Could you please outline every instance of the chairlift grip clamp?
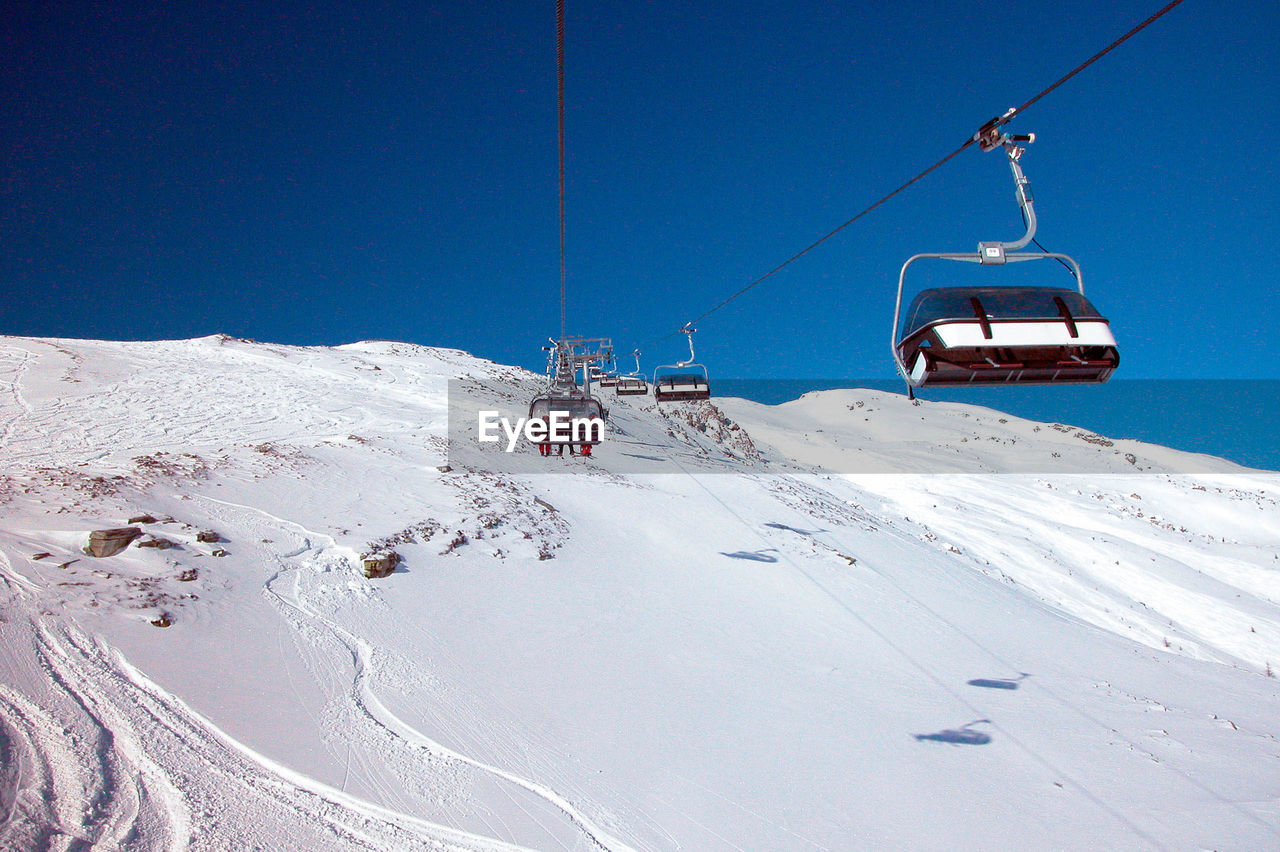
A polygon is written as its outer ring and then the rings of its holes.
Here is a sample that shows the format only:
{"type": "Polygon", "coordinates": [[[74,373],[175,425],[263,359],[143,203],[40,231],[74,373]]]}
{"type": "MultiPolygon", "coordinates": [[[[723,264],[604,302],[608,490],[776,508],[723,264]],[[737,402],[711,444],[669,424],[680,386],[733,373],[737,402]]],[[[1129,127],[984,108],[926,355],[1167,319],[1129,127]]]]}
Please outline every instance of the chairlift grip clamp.
{"type": "Polygon", "coordinates": [[[1011,158],[1016,159],[1021,156],[1022,150],[1017,143],[1029,145],[1035,141],[1035,133],[1019,134],[1009,134],[1001,132],[1001,128],[1016,114],[1016,108],[1011,108],[1003,114],[990,120],[975,133],[972,139],[977,142],[982,151],[987,152],[999,147],[1005,147],[1011,158]]]}
{"type": "Polygon", "coordinates": [[[978,143],[982,151],[987,152],[1003,144],[1005,135],[1000,132],[1000,128],[1010,120],[1016,113],[1016,108],[1011,107],[1003,114],[992,119],[983,125],[971,138],[978,143]]]}

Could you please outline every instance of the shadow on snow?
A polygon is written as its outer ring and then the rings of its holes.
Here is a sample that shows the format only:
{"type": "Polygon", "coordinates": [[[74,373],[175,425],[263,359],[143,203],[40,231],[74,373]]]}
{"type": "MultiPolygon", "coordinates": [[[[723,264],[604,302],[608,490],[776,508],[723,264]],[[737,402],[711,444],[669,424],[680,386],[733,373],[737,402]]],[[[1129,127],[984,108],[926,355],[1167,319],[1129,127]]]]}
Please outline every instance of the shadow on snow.
{"type": "Polygon", "coordinates": [[[947,729],[934,733],[913,735],[917,741],[934,741],[957,745],[984,745],[991,742],[992,737],[984,732],[973,730],[972,726],[985,723],[989,724],[991,720],[979,719],[964,725],[957,729],[947,729]]]}

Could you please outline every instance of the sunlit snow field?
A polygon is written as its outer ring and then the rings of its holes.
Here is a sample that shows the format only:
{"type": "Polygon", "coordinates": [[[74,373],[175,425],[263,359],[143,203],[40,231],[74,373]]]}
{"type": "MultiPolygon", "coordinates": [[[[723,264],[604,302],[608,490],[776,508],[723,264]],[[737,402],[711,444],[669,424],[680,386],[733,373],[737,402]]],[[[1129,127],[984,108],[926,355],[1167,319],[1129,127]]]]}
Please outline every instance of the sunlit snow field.
{"type": "Polygon", "coordinates": [[[152,344],[0,337],[0,847],[16,849],[913,849],[1126,848],[1252,850],[1280,847],[1280,474],[973,407],[865,390],[831,390],[774,407],[732,398],[657,406],[650,397],[606,398],[610,434],[591,459],[507,453],[449,437],[450,404],[526,406],[541,377],[455,351],[377,341],[323,349],[278,346],[218,337],[152,344]],[[137,519],[146,536],[115,557],[86,556],[88,534],[137,519]],[[366,579],[359,557],[392,549],[404,560],[389,578],[366,579]]]}

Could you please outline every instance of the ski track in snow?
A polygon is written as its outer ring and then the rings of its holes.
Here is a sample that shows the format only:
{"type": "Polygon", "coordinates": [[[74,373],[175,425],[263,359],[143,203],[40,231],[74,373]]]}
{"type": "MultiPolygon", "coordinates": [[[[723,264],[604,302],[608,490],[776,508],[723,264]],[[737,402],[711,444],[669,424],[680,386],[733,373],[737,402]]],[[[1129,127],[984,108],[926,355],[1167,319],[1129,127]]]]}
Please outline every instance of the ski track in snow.
{"type": "Polygon", "coordinates": [[[27,350],[9,346],[0,347],[0,381],[7,381],[9,394],[21,412],[20,417],[4,417],[3,435],[0,435],[0,448],[8,447],[21,419],[29,418],[33,412],[33,408],[23,394],[21,384],[22,378],[29,366],[32,356],[27,350]]]}
{"type": "Polygon", "coordinates": [[[268,836],[290,848],[344,848],[497,850],[519,848],[420,820],[363,801],[301,775],[243,745],[137,670],[120,656],[70,628],[58,635],[44,627],[37,629],[37,651],[57,691],[78,712],[69,730],[65,716],[50,713],[9,689],[0,690],[0,714],[9,748],[18,754],[15,801],[0,837],[16,849],[73,849],[218,850],[238,847],[248,837],[268,836]]]}
{"type": "Polygon", "coordinates": [[[303,575],[321,570],[332,570],[343,574],[352,563],[354,555],[337,547],[333,537],[309,530],[297,523],[276,516],[261,509],[201,495],[197,500],[251,515],[268,523],[263,529],[292,531],[300,540],[299,546],[277,556],[282,566],[263,587],[279,603],[339,640],[347,649],[355,663],[355,699],[359,710],[370,720],[392,734],[407,746],[424,749],[436,757],[468,766],[521,788],[544,800],[559,810],[590,839],[595,846],[608,852],[634,852],[631,848],[607,833],[565,798],[546,786],[448,748],[405,723],[389,710],[375,694],[372,684],[372,647],[324,616],[306,600],[301,588],[303,575]]]}
{"type": "Polygon", "coordinates": [[[187,817],[181,798],[162,770],[147,756],[126,716],[121,712],[114,696],[93,686],[72,655],[81,648],[61,644],[46,629],[37,627],[35,649],[47,677],[53,702],[71,714],[47,710],[5,686],[0,692],[0,718],[17,770],[12,780],[14,794],[0,837],[20,848],[47,849],[110,848],[186,849],[187,817]]]}

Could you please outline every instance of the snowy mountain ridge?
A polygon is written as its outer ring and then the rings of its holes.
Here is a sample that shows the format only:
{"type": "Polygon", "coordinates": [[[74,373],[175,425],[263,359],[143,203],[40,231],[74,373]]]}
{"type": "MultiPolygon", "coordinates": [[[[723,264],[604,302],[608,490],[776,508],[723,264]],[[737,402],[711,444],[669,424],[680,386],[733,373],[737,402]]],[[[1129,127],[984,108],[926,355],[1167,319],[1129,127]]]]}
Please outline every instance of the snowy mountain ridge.
{"type": "Polygon", "coordinates": [[[0,846],[16,849],[434,849],[1273,848],[1280,844],[1280,684],[1269,672],[1280,663],[1280,475],[978,408],[857,390],[820,392],[777,407],[730,399],[658,407],[650,397],[607,399],[610,436],[591,459],[510,454],[468,440],[450,414],[491,403],[520,414],[542,378],[459,352],[384,341],[305,349],[218,337],[142,344],[0,337],[0,846]],[[90,530],[130,525],[144,535],[115,557],[84,554],[90,530]],[[365,579],[359,558],[392,549],[404,562],[389,578],[365,579]]]}

